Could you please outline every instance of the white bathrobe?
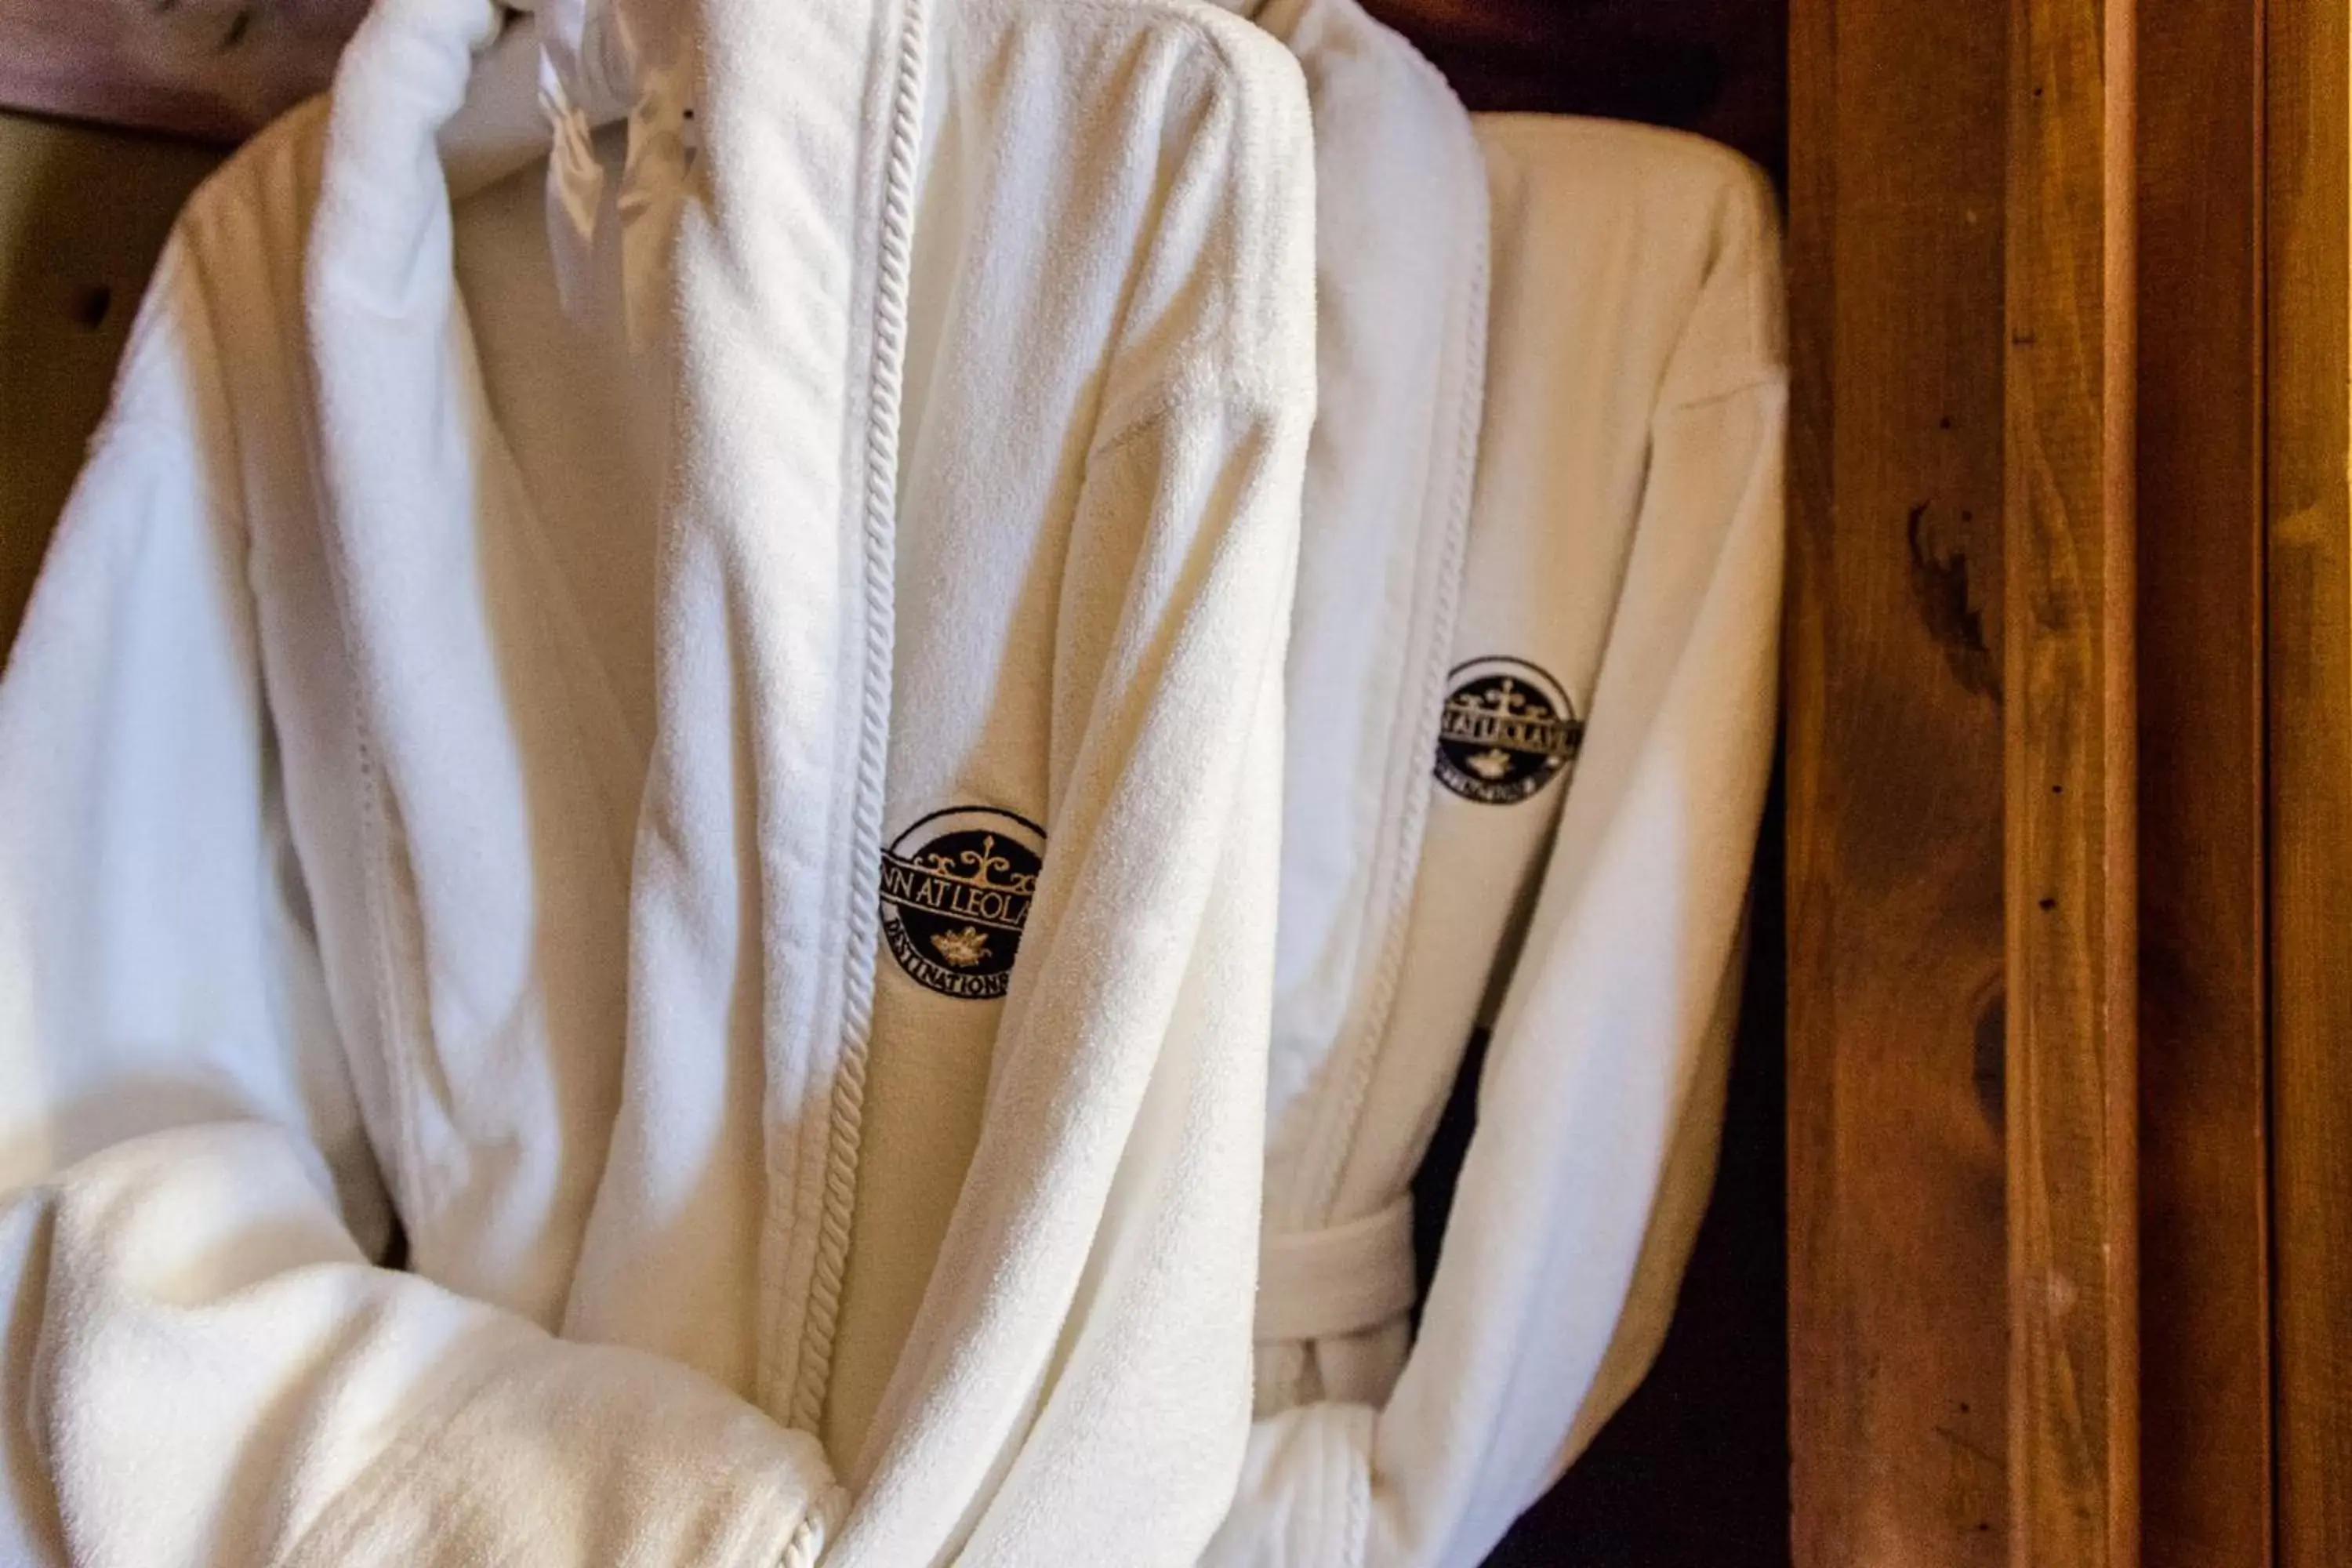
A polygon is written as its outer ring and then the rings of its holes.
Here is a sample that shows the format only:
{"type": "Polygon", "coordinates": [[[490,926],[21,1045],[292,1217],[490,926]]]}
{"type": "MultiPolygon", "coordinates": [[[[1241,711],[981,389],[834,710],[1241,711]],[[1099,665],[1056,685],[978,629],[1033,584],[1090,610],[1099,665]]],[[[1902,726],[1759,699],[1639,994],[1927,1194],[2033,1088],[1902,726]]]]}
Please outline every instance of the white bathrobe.
{"type": "MultiPolygon", "coordinates": [[[[1492,209],[1492,291],[1477,476],[1442,691],[1399,730],[1422,799],[1383,805],[1395,838],[1424,810],[1402,949],[1391,971],[1360,970],[1348,1026],[1276,1033],[1271,1090],[1255,1431],[1239,1498],[1205,1562],[1225,1565],[1469,1565],[1480,1561],[1631,1390],[1656,1351],[1711,1181],[1738,977],[1738,932],[1774,726],[1786,374],[1773,202],[1759,174],[1726,151],[1684,135],[1595,121],[1480,116],[1492,209]],[[1474,1028],[1491,1028],[1473,1137],[1417,1329],[1410,1190],[1474,1028]]],[[[1289,820],[1364,782],[1311,769],[1322,717],[1293,680],[1289,820]]],[[[1327,214],[1347,173],[1317,94],[1318,180],[1327,214]]],[[[1310,484],[1304,552],[1358,520],[1322,510],[1310,484]]],[[[1324,270],[1379,269],[1381,256],[1368,239],[1323,253],[1324,270]]],[[[1285,853],[1285,941],[1298,889],[1332,874],[1285,853]]],[[[1298,646],[1316,646],[1324,604],[1302,593],[1298,646]]],[[[1412,245],[1418,215],[1397,207],[1387,227],[1412,245]]],[[[1342,395],[1325,331],[1325,406],[1342,395]]],[[[1301,50],[1310,84],[1336,67],[1301,50]]],[[[1411,642],[1423,623],[1401,617],[1391,636],[1411,642]]],[[[1425,439],[1410,420],[1391,439],[1425,439]]]]}
{"type": "Polygon", "coordinates": [[[458,103],[498,18],[488,0],[383,0],[348,51],[334,93],[262,134],[193,200],[166,250],[0,693],[0,1561],[95,1564],[1189,1563],[1214,1531],[1244,1456],[1276,879],[1283,658],[1312,390],[1311,176],[1304,92],[1287,55],[1240,20],[1177,5],[706,0],[693,164],[669,261],[646,272],[613,136],[585,290],[563,310],[542,206],[535,41],[511,31],[458,103]]]}
{"type": "MultiPolygon", "coordinates": [[[[1288,1172],[1301,1160],[1300,1142],[1352,1124],[1394,998],[1430,798],[1431,717],[1444,700],[1475,473],[1486,357],[1489,219],[1485,168],[1471,119],[1437,70],[1354,0],[1234,0],[1234,6],[1292,48],[1307,79],[1317,154],[1318,411],[1310,449],[1288,670],[1282,892],[1269,1098],[1269,1169],[1288,1172]]],[[[1293,1181],[1268,1188],[1257,1374],[1261,1403],[1273,1411],[1294,1405],[1307,1337],[1265,1331],[1294,1308],[1302,1238],[1320,1230],[1335,1165],[1322,1182],[1293,1181]]],[[[1412,1281],[1349,1270],[1352,1286],[1385,1294],[1379,1319],[1412,1306],[1412,1281]]]]}

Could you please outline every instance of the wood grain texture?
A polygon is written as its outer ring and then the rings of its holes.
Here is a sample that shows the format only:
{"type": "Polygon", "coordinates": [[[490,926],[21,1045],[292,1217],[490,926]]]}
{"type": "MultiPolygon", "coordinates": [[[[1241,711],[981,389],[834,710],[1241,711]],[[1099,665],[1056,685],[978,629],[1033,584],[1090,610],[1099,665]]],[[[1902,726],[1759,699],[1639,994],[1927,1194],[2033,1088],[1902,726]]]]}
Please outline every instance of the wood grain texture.
{"type": "Polygon", "coordinates": [[[0,0],[0,107],[220,142],[238,141],[285,109],[325,87],[342,43],[367,8],[367,0],[0,0]]]}
{"type": "Polygon", "coordinates": [[[2352,505],[2347,505],[2347,459],[2352,457],[2351,348],[2352,158],[2347,158],[2347,78],[2352,58],[2345,0],[2269,0],[2267,47],[2268,542],[2273,1172],[2278,1548],[2284,1568],[2335,1568],[2352,1560],[2352,505]]]}
{"type": "Polygon", "coordinates": [[[2127,1568],[2137,1561],[2135,835],[2133,664],[2132,16],[2128,0],[2011,0],[2008,202],[2006,537],[2008,1069],[2011,1568],[2127,1568]]]}
{"type": "Polygon", "coordinates": [[[2001,748],[2003,141],[2007,102],[2006,19],[2001,8],[1920,0],[1796,0],[1791,8],[1790,232],[1793,411],[1787,687],[1790,1374],[1794,1558],[1806,1568],[1990,1568],[2006,1558],[2001,748]]]}
{"type": "Polygon", "coordinates": [[[2261,0],[2168,0],[2138,7],[2138,312],[2137,564],[2141,1427],[2143,1558],[2150,1568],[2261,1568],[2271,1561],[2264,815],[2261,0]]]}

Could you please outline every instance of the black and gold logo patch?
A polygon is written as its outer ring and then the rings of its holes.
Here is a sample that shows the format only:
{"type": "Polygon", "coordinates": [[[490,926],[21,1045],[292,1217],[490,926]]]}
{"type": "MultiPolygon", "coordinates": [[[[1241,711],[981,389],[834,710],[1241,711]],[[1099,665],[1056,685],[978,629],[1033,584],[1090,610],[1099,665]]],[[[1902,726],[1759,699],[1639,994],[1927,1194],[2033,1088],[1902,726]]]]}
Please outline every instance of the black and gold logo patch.
{"type": "Polygon", "coordinates": [[[1011,813],[982,807],[956,807],[933,813],[911,825],[883,852],[880,889],[881,921],[887,944],[902,969],[919,984],[944,995],[965,999],[992,999],[1003,996],[1041,866],[1045,836],[1036,825],[1011,813]]]}
{"type": "Polygon", "coordinates": [[[1442,714],[1435,765],[1436,778],[1458,796],[1481,804],[1512,805],[1533,795],[1569,765],[1577,754],[1584,727],[1559,685],[1536,665],[1512,658],[1492,657],[1471,660],[1452,670],[1442,714]]]}

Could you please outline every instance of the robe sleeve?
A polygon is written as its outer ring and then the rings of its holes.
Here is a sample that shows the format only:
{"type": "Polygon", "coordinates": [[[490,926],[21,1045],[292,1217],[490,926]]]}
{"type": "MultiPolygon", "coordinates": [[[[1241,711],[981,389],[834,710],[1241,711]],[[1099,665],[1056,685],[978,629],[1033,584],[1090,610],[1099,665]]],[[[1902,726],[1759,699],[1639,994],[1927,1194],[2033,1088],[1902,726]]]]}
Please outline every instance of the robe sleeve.
{"type": "Polygon", "coordinates": [[[1656,1350],[1712,1173],[1749,868],[1773,744],[1780,611],[1786,385],[1780,340],[1778,257],[1767,223],[1724,246],[1677,347],[1652,421],[1650,460],[1629,563],[1592,700],[1592,714],[1528,933],[1496,1026],[1478,1093],[1478,1115],[1412,1352],[1385,1407],[1325,1400],[1258,1421],[1236,1504],[1205,1562],[1217,1566],[1475,1564],[1553,1481],[1633,1384],[1656,1350]]]}
{"type": "Polygon", "coordinates": [[[876,1426],[887,1433],[830,1563],[1191,1564],[1223,1517],[1246,1440],[1280,829],[1284,669],[1312,397],[1312,169],[1305,95],[1294,64],[1270,39],[1219,24],[1248,89],[1186,97],[1167,114],[1172,172],[1139,270],[1080,486],[1057,620],[1050,852],[1030,910],[992,1066],[987,1118],[919,1317],[876,1426]],[[1020,1412],[994,1451],[972,1436],[1001,1426],[1008,1405],[1020,1412]]]}
{"type": "Polygon", "coordinates": [[[262,678],[237,467],[193,265],[175,241],[141,313],[110,416],[65,513],[0,690],[0,1363],[1,1561],[131,1568],[183,1564],[548,1563],[780,1563],[804,1551],[833,1486],[820,1450],[697,1373],[639,1352],[560,1342],[529,1321],[375,1263],[390,1233],[389,1208],[353,1101],[288,826],[262,678]]]}
{"type": "MultiPolygon", "coordinates": [[[[1040,882],[992,1072],[988,1121],[885,1422],[896,1428],[829,1563],[1189,1564],[1215,1527],[1234,1486],[1249,1423],[1250,1350],[1280,803],[1282,623],[1290,586],[1295,499],[1307,422],[1302,404],[1272,418],[1188,409],[1150,422],[1094,460],[1079,531],[1093,505],[1201,518],[1210,526],[1187,564],[1152,548],[1118,611],[1055,826],[1073,873],[1040,882]],[[1036,1379],[1013,1444],[997,1458],[965,1437],[1007,1366],[1036,1379]]],[[[1156,530],[1175,549],[1189,529],[1156,530]]]]}

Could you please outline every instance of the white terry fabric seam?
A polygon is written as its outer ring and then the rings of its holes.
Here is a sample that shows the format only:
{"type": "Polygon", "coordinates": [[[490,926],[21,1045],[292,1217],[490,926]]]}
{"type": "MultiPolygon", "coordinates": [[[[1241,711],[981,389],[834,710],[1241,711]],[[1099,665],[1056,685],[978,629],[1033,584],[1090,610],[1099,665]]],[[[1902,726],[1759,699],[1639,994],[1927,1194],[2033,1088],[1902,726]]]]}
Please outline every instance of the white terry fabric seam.
{"type": "Polygon", "coordinates": [[[828,1381],[855,1199],[867,1053],[871,1031],[884,777],[887,751],[893,640],[896,478],[902,374],[908,328],[917,148],[920,132],[922,73],[927,35],[926,0],[910,0],[899,23],[879,235],[862,495],[865,581],[861,722],[849,843],[840,1043],[830,1099],[820,1227],[791,1402],[791,1425],[813,1432],[819,1428],[828,1381]]]}
{"type": "MultiPolygon", "coordinates": [[[[1470,287],[1457,301],[1457,367],[1465,387],[1457,404],[1454,464],[1444,476],[1450,490],[1443,543],[1434,561],[1425,557],[1416,567],[1436,578],[1428,643],[1411,713],[1417,736],[1410,752],[1391,747],[1400,773],[1388,788],[1395,830],[1387,847],[1386,918],[1363,1015],[1338,1043],[1339,1092],[1328,1099],[1312,1134],[1291,1223],[1308,1230],[1328,1220],[1386,1041],[1390,1016],[1402,972],[1420,849],[1430,798],[1429,759],[1433,753],[1444,687],[1451,656],[1482,422],[1490,245],[1483,171],[1465,119],[1464,138],[1478,176],[1470,287]]],[[[1410,43],[1398,37],[1403,55],[1453,100],[1451,86],[1410,43]]]]}
{"type": "MultiPolygon", "coordinates": [[[[431,1043],[431,1001],[420,994],[427,974],[418,934],[404,919],[398,886],[400,868],[374,728],[381,719],[373,698],[383,684],[352,597],[352,543],[331,515],[334,505],[321,473],[315,498],[322,526],[324,574],[341,634],[334,641],[356,697],[349,716],[354,785],[358,794],[358,862],[366,929],[359,934],[371,976],[384,1116],[390,1121],[395,1156],[383,1174],[396,1225],[412,1244],[410,1267],[425,1273],[415,1246],[425,1243],[426,1218],[434,1213],[418,1101],[440,1079],[441,1065],[431,1043]]],[[[392,53],[399,30],[425,26],[423,0],[404,5],[386,4],[373,7],[338,62],[333,90],[318,100],[326,117],[322,159],[331,159],[342,122],[358,118],[377,137],[399,133],[399,120],[379,132],[392,111],[370,88],[352,92],[348,82],[392,53]]],[[[333,218],[331,177],[323,166],[300,273],[304,319],[312,332],[323,303],[383,322],[394,318],[373,289],[355,289],[320,273],[320,258],[334,242],[319,234],[331,221],[336,237],[348,242],[349,217],[333,218]]]]}
{"type": "MultiPolygon", "coordinates": [[[[352,778],[357,793],[357,854],[364,926],[354,947],[367,955],[367,994],[362,999],[375,1041],[352,1040],[338,1008],[338,1046],[361,1100],[370,1152],[383,1181],[395,1236],[409,1235],[409,1217],[428,1212],[423,1156],[413,1100],[417,1078],[394,1064],[404,1052],[386,877],[392,870],[390,840],[375,755],[362,704],[353,704],[349,720],[352,778]],[[381,1135],[389,1135],[391,1150],[376,1146],[381,1135]],[[388,1124],[379,1134],[376,1117],[388,1124]]],[[[322,529],[326,582],[341,632],[331,647],[350,691],[362,690],[361,661],[352,641],[356,625],[337,540],[322,529]]],[[[247,143],[246,159],[276,158],[278,147],[315,130],[323,142],[331,112],[332,98],[323,92],[281,116],[247,143]]],[[[235,511],[244,545],[247,592],[259,598],[252,577],[256,543],[245,488],[245,447],[236,403],[217,384],[212,390],[238,457],[235,511]]],[[[213,302],[187,261],[186,245],[196,242],[194,226],[184,218],[189,239],[175,236],[164,250],[162,267],[194,291],[208,336],[216,331],[213,302]]],[[[316,460],[303,470],[310,516],[325,520],[330,503],[316,460]]],[[[122,355],[125,367],[152,333],[143,312],[122,355]]],[[[271,679],[267,652],[256,645],[267,713],[271,679]]],[[[208,468],[205,480],[208,498],[220,502],[219,479],[208,468]]],[[[286,830],[299,866],[303,861],[300,843],[289,819],[286,830]]],[[[307,314],[308,252],[299,273],[307,314]]],[[[113,438],[112,416],[92,443],[113,438]]],[[[209,363],[216,382],[222,371],[216,355],[209,363]]],[[[320,437],[315,426],[308,433],[314,454],[320,437]]],[[[230,176],[226,169],[206,181],[207,186],[230,176]]],[[[200,209],[207,219],[217,208],[206,203],[200,209]]]]}
{"type": "Polygon", "coordinates": [[[445,1372],[446,1382],[436,1397],[423,1403],[415,1418],[356,1479],[347,1493],[304,1532],[286,1556],[289,1563],[326,1563],[344,1555],[355,1541],[363,1540],[373,1521],[400,1496],[411,1468],[407,1460],[439,1438],[498,1373],[498,1362],[506,1346],[478,1347],[460,1356],[461,1366],[445,1372]]]}

